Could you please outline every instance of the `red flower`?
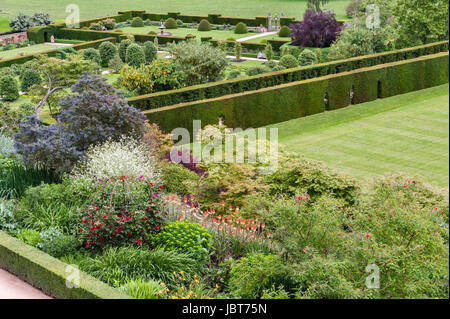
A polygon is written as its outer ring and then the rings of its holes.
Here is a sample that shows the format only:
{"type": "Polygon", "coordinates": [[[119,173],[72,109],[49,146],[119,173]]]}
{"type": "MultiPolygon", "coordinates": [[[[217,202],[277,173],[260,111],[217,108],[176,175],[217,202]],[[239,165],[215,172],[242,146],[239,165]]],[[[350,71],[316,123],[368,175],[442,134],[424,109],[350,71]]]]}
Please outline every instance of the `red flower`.
{"type": "Polygon", "coordinates": [[[156,225],[152,226],[156,229],[154,230],[159,230],[159,227],[156,225]]]}
{"type": "Polygon", "coordinates": [[[80,229],[80,232],[83,232],[83,229],[80,229]]]}
{"type": "Polygon", "coordinates": [[[370,235],[368,233],[366,236],[366,239],[369,239],[370,237],[370,235]]]}
{"type": "Polygon", "coordinates": [[[141,244],[141,242],[140,238],[137,238],[136,241],[137,244],[141,244]]]}
{"type": "Polygon", "coordinates": [[[163,187],[161,184],[159,187],[162,191],[163,187]]]}

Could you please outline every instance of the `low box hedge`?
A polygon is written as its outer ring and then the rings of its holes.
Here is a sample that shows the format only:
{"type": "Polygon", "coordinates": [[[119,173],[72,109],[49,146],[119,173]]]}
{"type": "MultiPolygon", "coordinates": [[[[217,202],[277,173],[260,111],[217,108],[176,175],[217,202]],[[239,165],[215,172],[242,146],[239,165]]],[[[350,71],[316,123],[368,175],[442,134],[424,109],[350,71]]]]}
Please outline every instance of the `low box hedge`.
{"type": "Polygon", "coordinates": [[[151,123],[157,123],[163,131],[169,132],[176,128],[186,128],[192,133],[192,126],[193,120],[202,120],[202,125],[215,124],[221,117],[228,127],[245,129],[251,127],[259,127],[292,119],[348,106],[352,103],[351,94],[353,90],[353,103],[355,104],[406,93],[448,83],[449,77],[449,52],[445,52],[408,60],[384,64],[361,69],[278,85],[253,91],[226,95],[221,97],[185,103],[144,111],[151,123]],[[328,103],[324,103],[327,96],[328,103]]]}
{"type": "Polygon", "coordinates": [[[345,72],[387,63],[395,62],[442,52],[448,52],[448,41],[444,41],[435,43],[404,49],[331,62],[310,66],[293,68],[281,71],[266,73],[249,77],[236,79],[227,81],[222,81],[151,94],[138,96],[130,98],[129,102],[142,111],[181,103],[218,97],[226,95],[261,89],[264,88],[338,73],[345,72]]]}
{"type": "MultiPolygon", "coordinates": [[[[56,56],[56,52],[59,48],[55,48],[31,54],[8,59],[0,60],[0,68],[4,67],[8,67],[14,64],[22,64],[33,59],[39,55],[45,54],[49,56],[56,56]]],[[[116,42],[116,38],[106,38],[103,39],[76,44],[72,46],[75,50],[79,50],[89,48],[98,48],[102,42],[109,41],[116,42]]]]}
{"type": "Polygon", "coordinates": [[[132,298],[116,289],[115,289],[87,274],[80,271],[79,288],[69,288],[66,283],[69,276],[68,265],[53,257],[8,235],[4,232],[0,231],[0,267],[8,271],[34,286],[40,289],[46,294],[53,297],[63,299],[124,299],[132,298]]]}

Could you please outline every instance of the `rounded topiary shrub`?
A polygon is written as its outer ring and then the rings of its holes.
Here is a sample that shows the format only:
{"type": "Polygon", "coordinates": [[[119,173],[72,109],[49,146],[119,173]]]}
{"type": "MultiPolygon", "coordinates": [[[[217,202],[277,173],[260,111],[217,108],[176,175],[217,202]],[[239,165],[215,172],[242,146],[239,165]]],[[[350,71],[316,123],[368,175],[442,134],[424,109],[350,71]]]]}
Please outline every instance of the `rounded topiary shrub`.
{"type": "Polygon", "coordinates": [[[236,26],[234,32],[236,34],[244,34],[248,32],[246,24],[242,22],[239,22],[236,26]]]}
{"type": "Polygon", "coordinates": [[[282,26],[279,31],[278,34],[279,37],[289,37],[291,32],[289,27],[287,26],[282,26]]]}
{"type": "Polygon", "coordinates": [[[143,46],[144,48],[145,58],[147,62],[150,62],[157,58],[157,49],[155,45],[152,41],[146,41],[143,46]]]}
{"type": "Polygon", "coordinates": [[[293,68],[298,66],[299,65],[298,60],[292,55],[289,54],[282,56],[278,64],[288,69],[289,68],[293,68]]]}
{"type": "Polygon", "coordinates": [[[145,24],[144,23],[143,19],[140,17],[136,17],[132,20],[131,25],[133,27],[144,27],[145,24]]]}
{"type": "Polygon", "coordinates": [[[150,31],[146,34],[151,35],[157,35],[157,32],[153,31],[153,30],[150,31]]]}
{"type": "Polygon", "coordinates": [[[126,63],[131,66],[135,67],[139,67],[140,65],[145,64],[146,60],[144,49],[140,45],[133,43],[128,46],[126,53],[126,63]]]}
{"type": "Polygon", "coordinates": [[[18,99],[19,97],[19,93],[17,81],[16,82],[15,78],[10,75],[5,75],[7,76],[2,76],[0,79],[0,97],[2,97],[4,101],[14,101],[18,99]]]}
{"type": "Polygon", "coordinates": [[[242,76],[242,75],[241,71],[237,70],[231,70],[228,75],[227,78],[229,80],[231,80],[242,76]]]}
{"type": "Polygon", "coordinates": [[[103,29],[103,28],[102,24],[98,23],[91,23],[89,27],[90,30],[98,31],[102,31],[103,29]]]}
{"type": "Polygon", "coordinates": [[[40,74],[36,71],[32,69],[28,69],[23,72],[23,73],[20,80],[21,80],[21,91],[24,92],[28,92],[29,88],[33,86],[35,84],[40,84],[42,80],[40,74]]]}
{"type": "Polygon", "coordinates": [[[101,65],[105,67],[108,66],[109,62],[117,53],[117,48],[112,42],[106,41],[108,42],[103,42],[99,47],[99,52],[101,59],[101,65]]]}
{"type": "Polygon", "coordinates": [[[113,58],[109,60],[108,64],[108,68],[111,70],[112,70],[117,73],[118,72],[121,70],[124,65],[123,61],[120,58],[118,54],[116,54],[113,58]]]}
{"type": "Polygon", "coordinates": [[[123,62],[126,62],[126,55],[127,49],[133,42],[129,39],[124,39],[126,40],[122,40],[119,45],[119,55],[123,62]]]}
{"type": "Polygon", "coordinates": [[[318,63],[318,58],[316,54],[311,50],[307,49],[304,49],[300,55],[299,54],[298,61],[300,66],[304,66],[313,65],[318,63]]]}
{"type": "Polygon", "coordinates": [[[254,66],[247,69],[246,74],[249,76],[251,76],[265,73],[273,71],[268,67],[264,66],[260,65],[262,66],[254,66]]]}
{"type": "Polygon", "coordinates": [[[166,28],[167,29],[177,29],[178,27],[178,26],[175,19],[171,18],[169,18],[165,21],[164,25],[166,28]]]}
{"type": "Polygon", "coordinates": [[[183,21],[179,19],[177,19],[176,22],[178,26],[183,26],[183,21]]]}
{"type": "Polygon", "coordinates": [[[204,19],[202,19],[199,24],[198,27],[198,31],[211,31],[211,26],[208,20],[204,19]]]}
{"type": "Polygon", "coordinates": [[[102,62],[101,57],[99,51],[93,48],[90,48],[83,50],[83,58],[86,60],[90,60],[100,65],[102,62]]]}

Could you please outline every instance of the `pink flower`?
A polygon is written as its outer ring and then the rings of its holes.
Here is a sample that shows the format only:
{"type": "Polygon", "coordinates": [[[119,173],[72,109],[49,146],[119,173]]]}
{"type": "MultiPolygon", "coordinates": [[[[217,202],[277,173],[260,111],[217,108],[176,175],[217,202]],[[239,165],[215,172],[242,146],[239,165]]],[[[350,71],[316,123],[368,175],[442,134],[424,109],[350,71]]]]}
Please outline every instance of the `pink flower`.
{"type": "Polygon", "coordinates": [[[370,237],[370,235],[368,233],[366,236],[366,239],[369,239],[370,237]]]}

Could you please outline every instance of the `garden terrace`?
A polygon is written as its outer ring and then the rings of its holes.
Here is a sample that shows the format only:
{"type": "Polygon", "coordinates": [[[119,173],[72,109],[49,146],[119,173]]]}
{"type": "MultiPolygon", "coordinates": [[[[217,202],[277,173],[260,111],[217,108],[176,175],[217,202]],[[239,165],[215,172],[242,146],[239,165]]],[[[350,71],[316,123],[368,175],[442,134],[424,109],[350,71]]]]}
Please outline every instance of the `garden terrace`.
{"type": "MultiPolygon", "coordinates": [[[[329,75],[269,87],[257,90],[222,96],[222,97],[185,103],[144,111],[150,121],[159,125],[166,133],[178,127],[184,127],[192,132],[192,127],[193,120],[202,120],[202,125],[215,124],[220,117],[228,127],[239,127],[243,128],[258,127],[345,107],[351,104],[356,104],[410,92],[447,83],[449,79],[449,52],[445,52],[397,62],[387,63],[329,75]]],[[[136,100],[130,99],[131,104],[136,100]]]]}
{"type": "Polygon", "coordinates": [[[128,101],[140,110],[148,110],[181,103],[219,97],[230,94],[234,94],[288,83],[328,75],[355,70],[361,68],[384,64],[386,63],[406,60],[412,58],[448,51],[449,41],[441,42],[394,51],[359,57],[310,66],[293,68],[275,72],[267,73],[246,78],[211,83],[174,90],[133,97],[128,101]]]}

